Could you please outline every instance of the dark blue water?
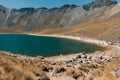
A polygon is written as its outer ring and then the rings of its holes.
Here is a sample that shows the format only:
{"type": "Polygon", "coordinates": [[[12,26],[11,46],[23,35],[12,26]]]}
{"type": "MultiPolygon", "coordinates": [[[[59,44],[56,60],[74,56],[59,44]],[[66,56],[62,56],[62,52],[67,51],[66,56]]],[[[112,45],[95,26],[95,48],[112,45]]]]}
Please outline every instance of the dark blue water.
{"type": "Polygon", "coordinates": [[[59,38],[48,37],[38,36],[25,35],[21,34],[0,34],[0,50],[5,51],[11,52],[17,54],[21,54],[31,56],[35,56],[39,55],[44,56],[54,56],[62,54],[64,55],[76,53],[83,52],[89,53],[97,51],[101,51],[105,49],[101,47],[96,45],[85,43],[74,40],[59,38]]]}

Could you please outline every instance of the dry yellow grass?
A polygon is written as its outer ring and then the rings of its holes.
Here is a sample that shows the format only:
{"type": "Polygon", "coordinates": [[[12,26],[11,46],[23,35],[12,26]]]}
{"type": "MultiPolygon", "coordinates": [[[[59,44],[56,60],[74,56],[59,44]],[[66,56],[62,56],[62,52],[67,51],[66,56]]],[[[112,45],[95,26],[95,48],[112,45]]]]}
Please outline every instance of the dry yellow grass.
{"type": "Polygon", "coordinates": [[[107,19],[109,20],[97,21],[91,21],[79,23],[70,27],[64,28],[52,28],[52,29],[50,28],[40,31],[39,30],[35,32],[32,33],[36,33],[39,34],[37,33],[44,34],[62,34],[66,35],[79,36],[89,37],[94,38],[106,40],[113,41],[120,41],[120,35],[119,37],[120,33],[120,22],[119,24],[120,19],[118,16],[117,18],[107,19]]]}
{"type": "MultiPolygon", "coordinates": [[[[38,60],[37,58],[35,59],[18,59],[17,56],[13,56],[0,52],[0,80],[56,80],[57,77],[58,79],[58,80],[62,79],[64,80],[68,79],[67,80],[71,79],[70,80],[78,79],[76,80],[119,80],[120,78],[119,78],[115,75],[115,71],[120,69],[120,57],[112,59],[112,61],[108,63],[103,63],[99,64],[95,62],[96,63],[86,64],[81,64],[77,66],[79,67],[71,67],[66,65],[68,64],[63,61],[54,62],[54,63],[49,60],[38,60]]],[[[70,65],[73,66],[75,65],[70,65]]]]}

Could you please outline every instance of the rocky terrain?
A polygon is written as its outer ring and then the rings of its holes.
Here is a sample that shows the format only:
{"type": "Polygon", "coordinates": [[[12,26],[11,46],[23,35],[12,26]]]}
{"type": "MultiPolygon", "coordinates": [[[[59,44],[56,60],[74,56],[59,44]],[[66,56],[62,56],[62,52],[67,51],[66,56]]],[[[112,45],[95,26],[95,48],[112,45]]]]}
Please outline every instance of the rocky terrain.
{"type": "Polygon", "coordinates": [[[55,8],[49,9],[43,7],[41,8],[31,8],[11,9],[7,8],[1,5],[0,6],[0,33],[28,33],[33,34],[31,33],[42,34],[67,35],[71,36],[84,37],[97,39],[101,40],[105,40],[111,42],[107,47],[111,47],[113,48],[109,48],[107,51],[101,52],[96,52],[92,54],[79,53],[74,55],[60,56],[51,57],[45,58],[41,56],[34,57],[30,57],[21,55],[16,55],[11,53],[5,52],[0,51],[0,80],[120,80],[120,49],[114,48],[113,47],[114,46],[120,46],[120,4],[116,2],[118,1],[112,0],[96,0],[88,4],[82,6],[70,5],[65,5],[59,8],[55,8]]]}
{"type": "Polygon", "coordinates": [[[112,53],[107,54],[106,52],[96,52],[96,54],[88,54],[82,53],[76,54],[73,56],[60,57],[46,58],[40,56],[34,57],[29,57],[20,55],[16,55],[6,52],[0,52],[0,80],[57,80],[55,79],[60,80],[120,80],[120,52],[118,55],[110,54],[112,53]],[[60,59],[63,58],[65,59],[60,59]]]}
{"type": "Polygon", "coordinates": [[[120,14],[119,16],[120,10],[119,11],[120,5],[117,1],[113,0],[97,0],[83,6],[69,5],[65,5],[59,8],[55,8],[49,9],[43,7],[41,8],[28,8],[14,9],[10,9],[5,7],[1,5],[0,8],[0,32],[3,33],[21,33],[25,32],[45,34],[58,34],[73,35],[89,37],[100,39],[102,39],[112,41],[119,41],[120,39],[120,30],[119,25],[120,27],[119,19],[120,21],[120,14]]]}
{"type": "MultiPolygon", "coordinates": [[[[50,27],[69,27],[80,22],[86,21],[88,22],[89,20],[101,15],[103,13],[104,13],[112,8],[117,5],[117,1],[109,0],[96,0],[96,1],[89,4],[83,5],[84,6],[69,5],[65,5],[59,8],[54,8],[50,9],[44,8],[28,8],[14,9],[10,9],[5,7],[1,5],[0,8],[0,26],[7,26],[9,28],[22,28],[24,32],[25,31],[32,31],[43,28],[42,29],[50,27]],[[97,12],[97,15],[93,15],[96,14],[97,12]]],[[[105,18],[104,16],[103,18],[105,18]]]]}

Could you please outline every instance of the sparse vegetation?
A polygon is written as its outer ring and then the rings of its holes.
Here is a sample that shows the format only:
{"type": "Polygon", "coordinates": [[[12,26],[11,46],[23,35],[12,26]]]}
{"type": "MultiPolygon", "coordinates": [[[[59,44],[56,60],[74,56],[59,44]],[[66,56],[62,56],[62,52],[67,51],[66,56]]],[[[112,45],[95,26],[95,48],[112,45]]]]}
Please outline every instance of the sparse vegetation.
{"type": "Polygon", "coordinates": [[[53,72],[57,74],[58,73],[62,73],[66,71],[67,70],[63,67],[56,67],[55,71],[53,72]]]}
{"type": "MultiPolygon", "coordinates": [[[[102,52],[97,53],[97,55],[93,55],[81,54],[82,53],[73,56],[67,60],[61,60],[62,58],[66,58],[62,56],[54,58],[45,58],[45,59],[29,57],[20,55],[14,55],[10,53],[2,52],[0,52],[0,80],[56,80],[56,78],[59,80],[58,78],[64,78],[68,80],[68,79],[75,80],[73,79],[80,80],[100,80],[98,79],[107,80],[115,80],[119,79],[118,74],[117,76],[115,71],[116,71],[120,69],[120,67],[118,63],[120,62],[120,55],[117,55],[118,58],[113,58],[109,55],[107,54],[113,54],[111,53],[106,53],[106,55],[101,53],[102,52]],[[59,59],[60,57],[60,60],[56,61],[55,62],[56,58],[59,59]],[[103,56],[102,58],[100,57],[103,56]],[[82,60],[82,64],[81,62],[82,60]],[[84,57],[85,56],[87,57],[84,57]]],[[[113,56],[115,57],[115,55],[113,56]]]]}
{"type": "Polygon", "coordinates": [[[12,53],[4,52],[0,51],[0,80],[120,80],[120,6],[116,1],[112,0],[97,0],[89,4],[80,7],[72,5],[72,6],[68,5],[60,8],[46,9],[48,8],[36,8],[38,9],[31,8],[13,9],[9,9],[1,5],[0,6],[0,33],[22,33],[27,34],[31,33],[38,34],[48,34],[71,36],[77,36],[78,38],[82,37],[86,39],[86,37],[89,38],[93,38],[101,40],[101,41],[104,40],[110,44],[106,47],[110,49],[103,52],[97,52],[89,54],[83,55],[85,54],[66,56],[57,56],[49,58],[45,58],[40,56],[36,57],[30,57],[19,55],[13,55],[12,53]]]}

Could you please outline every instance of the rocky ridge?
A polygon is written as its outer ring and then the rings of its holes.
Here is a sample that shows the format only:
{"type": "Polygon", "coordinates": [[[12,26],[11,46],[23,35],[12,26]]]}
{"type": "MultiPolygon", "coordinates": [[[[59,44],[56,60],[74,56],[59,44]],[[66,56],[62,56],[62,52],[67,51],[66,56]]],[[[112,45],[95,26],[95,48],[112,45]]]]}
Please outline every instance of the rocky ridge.
{"type": "Polygon", "coordinates": [[[118,3],[116,0],[95,0],[97,1],[93,1],[93,2],[86,5],[83,5],[83,8],[86,10],[94,9],[95,8],[99,8],[103,6],[109,6],[114,5],[118,3]]]}
{"type": "Polygon", "coordinates": [[[117,4],[117,1],[109,0],[97,0],[89,4],[81,6],[71,5],[65,5],[59,8],[55,8],[49,9],[42,7],[44,8],[36,8],[38,9],[32,8],[28,8],[14,9],[10,9],[3,7],[5,6],[0,6],[0,26],[5,30],[7,30],[3,28],[5,27],[6,25],[8,30],[14,29],[16,30],[16,32],[21,30],[22,31],[33,31],[40,30],[53,27],[69,27],[80,22],[88,22],[94,19],[98,16],[99,16],[107,10],[110,9],[117,4]],[[96,14],[97,12],[97,15],[93,15],[96,14]]]}

